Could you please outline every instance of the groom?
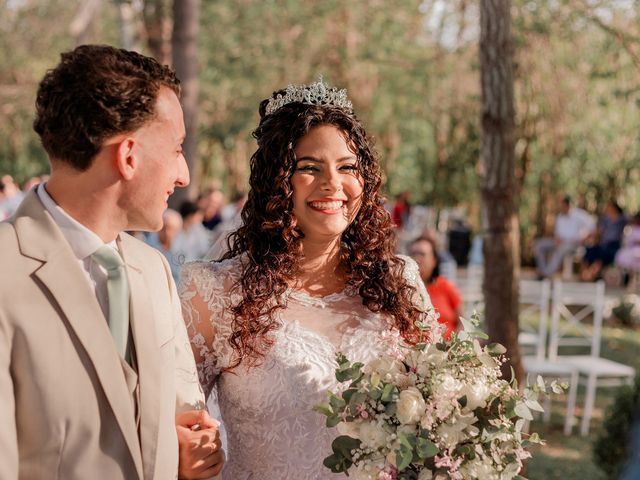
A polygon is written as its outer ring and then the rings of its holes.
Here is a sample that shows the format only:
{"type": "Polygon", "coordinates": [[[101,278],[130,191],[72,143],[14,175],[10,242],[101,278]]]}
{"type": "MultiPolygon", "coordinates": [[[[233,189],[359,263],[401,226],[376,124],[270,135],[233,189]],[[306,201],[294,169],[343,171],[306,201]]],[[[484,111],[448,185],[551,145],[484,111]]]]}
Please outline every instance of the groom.
{"type": "Polygon", "coordinates": [[[47,72],[38,89],[34,127],[51,161],[51,180],[30,191],[15,215],[0,225],[0,475],[0,479],[140,479],[209,478],[223,467],[216,422],[204,412],[203,398],[169,266],[161,254],[122,231],[160,229],[167,199],[176,188],[188,185],[189,175],[181,147],[185,134],[178,81],[172,70],[141,54],[104,46],[86,45],[64,54],[58,66],[47,72]]]}

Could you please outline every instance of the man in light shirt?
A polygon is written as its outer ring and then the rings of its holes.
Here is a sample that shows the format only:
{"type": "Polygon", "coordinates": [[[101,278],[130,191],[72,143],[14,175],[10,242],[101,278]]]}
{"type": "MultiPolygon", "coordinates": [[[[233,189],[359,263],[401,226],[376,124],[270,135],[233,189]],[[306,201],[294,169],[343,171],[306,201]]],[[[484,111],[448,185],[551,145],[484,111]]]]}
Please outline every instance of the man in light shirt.
{"type": "Polygon", "coordinates": [[[10,220],[0,225],[0,359],[0,480],[65,478],[70,479],[159,480],[181,478],[208,478],[218,473],[223,462],[216,422],[206,412],[176,290],[168,264],[159,252],[126,234],[124,230],[159,230],[170,193],[190,182],[181,146],[185,133],[177,79],[171,69],[137,53],[104,46],[85,45],[62,55],[60,63],[46,74],[37,91],[35,128],[51,161],[51,176],[47,183],[33,188],[10,220]]]}
{"type": "Polygon", "coordinates": [[[559,270],[565,256],[574,254],[577,248],[595,228],[594,219],[585,211],[579,208],[571,206],[571,199],[567,196],[560,201],[558,214],[556,218],[554,237],[545,237],[538,239],[534,242],[534,249],[538,271],[541,277],[551,277],[559,270]]]}

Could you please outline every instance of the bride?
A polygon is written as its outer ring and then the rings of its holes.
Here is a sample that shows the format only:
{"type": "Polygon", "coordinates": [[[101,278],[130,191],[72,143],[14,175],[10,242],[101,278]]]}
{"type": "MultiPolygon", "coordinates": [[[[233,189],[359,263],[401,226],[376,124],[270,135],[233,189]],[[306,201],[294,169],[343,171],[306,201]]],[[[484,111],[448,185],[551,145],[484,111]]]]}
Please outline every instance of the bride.
{"type": "Polygon", "coordinates": [[[260,123],[254,134],[259,147],[251,158],[250,193],[242,214],[243,225],[232,236],[222,262],[195,262],[184,266],[180,290],[183,310],[205,395],[216,394],[227,433],[229,458],[221,478],[234,480],[315,479],[337,478],[321,462],[331,451],[331,441],[336,435],[324,426],[324,417],[311,409],[326,399],[326,390],[336,386],[334,374],[336,352],[344,352],[351,360],[368,361],[399,346],[400,341],[417,342],[416,320],[428,324],[431,342],[441,333],[414,261],[394,255],[394,239],[389,216],[382,206],[380,168],[370,141],[343,90],[332,89],[320,81],[307,86],[290,86],[260,103],[260,123]]]}

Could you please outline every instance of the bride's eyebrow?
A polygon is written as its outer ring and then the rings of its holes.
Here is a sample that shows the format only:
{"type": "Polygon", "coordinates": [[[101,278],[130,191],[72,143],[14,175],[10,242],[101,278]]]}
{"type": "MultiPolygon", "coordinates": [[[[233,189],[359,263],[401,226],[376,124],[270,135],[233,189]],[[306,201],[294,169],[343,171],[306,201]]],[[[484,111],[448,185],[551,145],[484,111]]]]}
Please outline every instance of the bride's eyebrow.
{"type": "MultiPolygon", "coordinates": [[[[301,161],[309,161],[319,163],[323,163],[324,161],[322,159],[308,155],[296,159],[298,162],[301,161]]],[[[355,161],[359,160],[358,159],[355,155],[351,155],[343,157],[342,157],[336,160],[336,162],[355,161]]]]}
{"type": "Polygon", "coordinates": [[[304,161],[309,161],[318,163],[322,163],[323,161],[324,160],[311,156],[302,156],[304,157],[297,158],[297,162],[304,161]]]}

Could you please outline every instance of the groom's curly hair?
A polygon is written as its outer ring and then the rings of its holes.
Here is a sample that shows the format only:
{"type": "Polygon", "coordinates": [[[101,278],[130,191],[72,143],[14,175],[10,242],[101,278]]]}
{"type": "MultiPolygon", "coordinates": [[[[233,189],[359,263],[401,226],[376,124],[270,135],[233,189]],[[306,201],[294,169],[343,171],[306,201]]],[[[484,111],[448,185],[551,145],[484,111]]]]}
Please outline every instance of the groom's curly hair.
{"type": "Polygon", "coordinates": [[[266,114],[268,99],[259,104],[260,124],[253,134],[259,146],[250,159],[250,190],[242,214],[243,225],[228,238],[229,249],[223,258],[244,257],[239,286],[242,291],[242,300],[232,307],[234,315],[230,343],[236,353],[234,367],[246,360],[249,365],[256,365],[273,343],[271,332],[279,327],[274,312],[285,307],[283,295],[297,274],[302,250],[301,240],[305,236],[297,226],[293,211],[293,192],[291,181],[296,165],[294,150],[298,141],[314,127],[325,125],[335,126],[344,133],[350,147],[357,156],[359,173],[364,183],[360,210],[341,237],[341,256],[347,272],[348,285],[356,290],[369,310],[388,314],[393,318],[395,326],[409,342],[418,341],[414,323],[421,313],[412,300],[416,290],[403,277],[404,262],[394,254],[395,234],[381,194],[381,170],[372,142],[355,114],[339,107],[309,105],[296,102],[287,104],[270,114],[266,114]]]}
{"type": "Polygon", "coordinates": [[[180,83],[172,69],[162,65],[154,59],[135,52],[116,48],[106,45],[82,45],[62,54],[59,64],[47,72],[39,85],[36,101],[36,115],[33,126],[51,160],[65,162],[80,172],[87,170],[106,139],[119,134],[136,130],[155,117],[157,96],[161,87],[167,87],[180,96],[180,83]]]}

